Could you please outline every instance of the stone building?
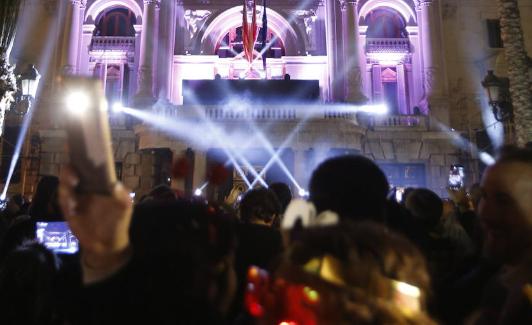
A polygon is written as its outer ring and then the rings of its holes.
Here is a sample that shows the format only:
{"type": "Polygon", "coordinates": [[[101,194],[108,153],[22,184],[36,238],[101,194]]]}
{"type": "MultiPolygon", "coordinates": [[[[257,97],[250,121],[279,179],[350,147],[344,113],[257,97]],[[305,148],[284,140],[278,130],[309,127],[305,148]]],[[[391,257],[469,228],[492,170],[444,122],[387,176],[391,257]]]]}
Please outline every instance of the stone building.
{"type": "MultiPolygon", "coordinates": [[[[228,183],[210,192],[222,196],[235,186],[253,182],[253,175],[262,171],[266,182],[280,180],[289,183],[295,191],[305,189],[312,169],[326,157],[347,153],[360,153],[373,159],[386,171],[392,184],[399,186],[424,186],[444,195],[450,164],[465,164],[469,183],[477,181],[482,164],[477,155],[486,148],[486,133],[495,141],[502,139],[502,126],[493,120],[481,82],[489,69],[504,77],[505,66],[497,26],[497,2],[491,0],[267,0],[267,31],[266,70],[261,59],[253,62],[253,69],[268,79],[283,79],[286,73],[293,80],[318,80],[320,101],[310,118],[306,105],[194,105],[183,86],[186,80],[239,79],[249,66],[242,56],[242,0],[30,0],[23,11],[10,61],[20,65],[33,62],[44,77],[36,104],[36,114],[22,160],[22,174],[12,190],[31,194],[40,175],[57,174],[65,160],[62,103],[57,94],[57,81],[63,73],[93,76],[101,79],[108,101],[144,110],[170,121],[201,121],[197,127],[190,123],[175,132],[120,114],[111,114],[114,154],[119,178],[140,196],[159,183],[171,182],[172,187],[190,193],[205,184],[211,166],[216,162],[224,163],[234,176],[228,183]],[[386,115],[357,114],[337,108],[385,104],[389,111],[386,115]],[[185,158],[193,168],[189,168],[183,178],[171,180],[171,162],[185,158]],[[218,141],[198,139],[206,125],[222,134],[218,141]],[[272,159],[273,153],[280,148],[279,159],[272,159]]],[[[523,19],[522,23],[529,52],[532,48],[532,22],[523,19]]],[[[521,17],[532,17],[532,2],[521,1],[521,17]]],[[[257,1],[257,29],[262,28],[263,2],[257,1]]],[[[7,123],[15,128],[20,117],[11,116],[7,123]]],[[[254,49],[261,53],[260,40],[254,49]]]]}

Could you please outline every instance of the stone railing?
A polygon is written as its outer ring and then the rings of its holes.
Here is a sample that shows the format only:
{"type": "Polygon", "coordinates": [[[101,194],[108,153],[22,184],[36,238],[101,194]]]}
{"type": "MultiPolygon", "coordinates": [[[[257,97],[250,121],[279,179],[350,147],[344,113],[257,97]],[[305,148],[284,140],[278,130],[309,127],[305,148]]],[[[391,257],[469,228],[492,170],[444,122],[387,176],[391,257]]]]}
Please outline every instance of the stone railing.
{"type": "Polygon", "coordinates": [[[120,51],[135,52],[135,37],[126,37],[104,36],[95,36],[92,38],[91,49],[93,51],[120,51]]]}
{"type": "Polygon", "coordinates": [[[368,38],[366,41],[366,53],[406,53],[410,52],[410,42],[408,38],[368,38]]]}
{"type": "Polygon", "coordinates": [[[276,106],[263,106],[233,109],[221,106],[204,106],[186,105],[184,106],[178,106],[160,107],[154,108],[155,112],[162,116],[174,118],[190,119],[207,118],[211,120],[286,120],[321,119],[332,120],[330,119],[356,121],[354,113],[337,110],[326,105],[294,105],[286,106],[282,105],[276,106]]]}
{"type": "Polygon", "coordinates": [[[235,110],[217,107],[205,107],[205,116],[212,120],[221,119],[227,120],[230,119],[242,119],[265,120],[292,120],[296,119],[296,109],[284,107],[276,108],[260,107],[262,108],[249,108],[242,110],[235,110]]]}
{"type": "Polygon", "coordinates": [[[428,130],[428,117],[421,115],[383,115],[381,116],[372,116],[369,120],[369,126],[375,129],[388,129],[392,128],[399,129],[405,129],[403,128],[413,129],[428,130]]]}

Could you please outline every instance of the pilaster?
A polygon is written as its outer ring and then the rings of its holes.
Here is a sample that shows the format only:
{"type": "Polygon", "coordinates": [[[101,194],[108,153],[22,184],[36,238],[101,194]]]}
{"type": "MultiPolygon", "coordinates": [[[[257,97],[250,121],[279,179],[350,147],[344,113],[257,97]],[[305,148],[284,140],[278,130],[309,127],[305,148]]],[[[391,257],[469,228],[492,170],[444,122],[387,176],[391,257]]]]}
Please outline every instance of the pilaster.
{"type": "Polygon", "coordinates": [[[157,27],[160,5],[160,0],[144,0],[143,16],[143,20],[140,47],[140,57],[138,69],[138,87],[135,101],[137,106],[147,106],[151,104],[155,101],[153,90],[154,90],[154,70],[156,57],[158,26],[157,27]]]}
{"type": "Polygon", "coordinates": [[[343,73],[346,77],[343,79],[345,84],[344,88],[345,94],[345,101],[350,102],[359,103],[366,102],[367,98],[363,95],[362,86],[362,70],[361,70],[359,50],[360,46],[360,39],[358,21],[358,0],[340,0],[340,7],[342,8],[343,30],[342,36],[343,40],[344,60],[344,69],[343,73]]]}
{"type": "Polygon", "coordinates": [[[82,14],[84,7],[85,9],[86,0],[69,0],[69,10],[70,20],[67,24],[67,28],[68,42],[66,60],[63,70],[65,74],[76,74],[80,71],[78,65],[80,40],[81,30],[82,14]]]}

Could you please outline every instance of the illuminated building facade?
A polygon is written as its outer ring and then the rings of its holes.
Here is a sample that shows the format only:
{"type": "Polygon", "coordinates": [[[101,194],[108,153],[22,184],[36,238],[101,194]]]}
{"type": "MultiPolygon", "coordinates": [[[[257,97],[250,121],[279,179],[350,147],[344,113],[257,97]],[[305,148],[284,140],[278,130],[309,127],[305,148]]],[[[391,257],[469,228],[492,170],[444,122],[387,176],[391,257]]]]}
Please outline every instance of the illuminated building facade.
{"type": "MultiPolygon", "coordinates": [[[[214,162],[229,160],[223,145],[231,146],[247,163],[235,158],[246,176],[263,170],[277,149],[284,148],[279,156],[283,164],[273,163],[270,171],[264,173],[267,181],[284,180],[296,190],[306,188],[310,171],[326,157],[347,153],[361,153],[380,163],[394,185],[429,187],[441,194],[445,192],[449,166],[456,163],[465,164],[472,182],[477,181],[479,162],[474,148],[484,125],[489,125],[489,110],[480,82],[489,68],[504,76],[504,58],[496,43],[497,4],[495,0],[270,0],[267,4],[267,64],[265,71],[259,59],[252,66],[265,79],[282,79],[288,73],[292,80],[319,80],[321,111],[307,120],[303,105],[269,105],[249,108],[255,113],[238,114],[239,107],[232,105],[199,107],[183,104],[187,96],[183,87],[183,80],[239,79],[248,67],[242,57],[242,1],[158,0],[48,0],[30,2],[20,21],[27,24],[18,35],[39,35],[33,43],[17,41],[12,53],[12,62],[34,62],[46,79],[38,104],[39,112],[32,131],[33,142],[24,164],[25,192],[30,193],[38,175],[57,174],[65,158],[59,99],[54,94],[57,77],[62,73],[93,76],[100,79],[110,102],[152,111],[168,119],[203,118],[223,132],[252,137],[259,130],[268,141],[204,144],[168,134],[146,123],[138,123],[125,116],[112,116],[114,148],[119,176],[126,185],[141,194],[170,177],[172,161],[186,159],[192,166],[181,179],[171,181],[174,188],[190,193],[205,183],[209,168],[214,162]],[[342,113],[333,109],[340,103],[347,105],[386,105],[388,113],[384,115],[342,113]]],[[[230,167],[235,176],[219,196],[245,180],[230,167]]],[[[257,2],[257,29],[262,28],[263,7],[257,2]]],[[[522,18],[532,14],[532,4],[522,2],[522,18]]],[[[525,34],[532,35],[532,24],[523,20],[525,34]]],[[[500,132],[495,125],[489,131],[500,132]]],[[[262,50],[258,41],[256,51],[262,50]]]]}

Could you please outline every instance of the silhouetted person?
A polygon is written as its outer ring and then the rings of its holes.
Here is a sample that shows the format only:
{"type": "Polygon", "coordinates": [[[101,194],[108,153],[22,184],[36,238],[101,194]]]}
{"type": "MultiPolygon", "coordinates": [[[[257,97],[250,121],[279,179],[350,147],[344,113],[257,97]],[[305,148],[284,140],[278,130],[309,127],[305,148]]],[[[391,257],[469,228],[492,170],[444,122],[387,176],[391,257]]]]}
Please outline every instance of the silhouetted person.
{"type": "Polygon", "coordinates": [[[276,195],[281,205],[281,214],[283,214],[286,209],[286,208],[292,199],[292,193],[289,186],[287,184],[279,182],[277,182],[269,185],[269,189],[273,191],[276,195]]]}
{"type": "Polygon", "coordinates": [[[0,269],[0,324],[6,325],[25,324],[46,325],[61,324],[61,317],[58,313],[57,308],[54,289],[55,277],[58,270],[58,262],[54,254],[41,245],[33,242],[19,247],[9,253],[0,269]]]}
{"type": "Polygon", "coordinates": [[[63,217],[58,202],[58,197],[59,179],[55,176],[43,176],[37,185],[33,199],[29,208],[28,213],[31,216],[32,220],[45,221],[62,221],[63,217]]]}
{"type": "Polygon", "coordinates": [[[500,263],[504,266],[494,282],[487,286],[482,307],[482,313],[477,324],[532,324],[532,309],[530,284],[532,280],[532,154],[531,148],[521,149],[507,147],[503,149],[499,158],[495,164],[487,168],[482,178],[481,185],[483,195],[479,204],[479,215],[484,234],[484,254],[490,259],[500,263]]]}
{"type": "Polygon", "coordinates": [[[175,191],[171,187],[167,185],[162,184],[155,187],[145,196],[143,196],[139,202],[142,203],[152,202],[157,203],[171,203],[176,201],[177,197],[175,191]]]}
{"type": "Polygon", "coordinates": [[[267,226],[272,226],[276,218],[278,218],[281,212],[281,205],[275,193],[271,190],[263,188],[257,188],[249,191],[245,193],[240,203],[239,210],[240,208],[240,218],[243,223],[248,223],[267,226]]]}
{"type": "Polygon", "coordinates": [[[238,242],[235,257],[235,266],[238,282],[238,289],[236,298],[233,308],[233,316],[236,316],[240,311],[246,286],[246,278],[248,268],[253,265],[268,269],[276,256],[281,253],[283,248],[281,235],[278,229],[271,227],[279,216],[281,212],[281,206],[274,192],[269,189],[261,188],[248,191],[242,199],[239,207],[240,211],[241,224],[237,226],[238,242]]]}
{"type": "Polygon", "coordinates": [[[369,159],[362,156],[353,156],[349,155],[330,159],[319,165],[312,175],[310,182],[310,199],[315,205],[318,213],[329,209],[339,214],[340,218],[351,220],[361,220],[368,219],[384,223],[386,199],[389,189],[389,185],[385,175],[377,165],[369,159]]]}

